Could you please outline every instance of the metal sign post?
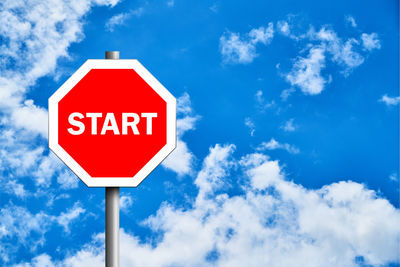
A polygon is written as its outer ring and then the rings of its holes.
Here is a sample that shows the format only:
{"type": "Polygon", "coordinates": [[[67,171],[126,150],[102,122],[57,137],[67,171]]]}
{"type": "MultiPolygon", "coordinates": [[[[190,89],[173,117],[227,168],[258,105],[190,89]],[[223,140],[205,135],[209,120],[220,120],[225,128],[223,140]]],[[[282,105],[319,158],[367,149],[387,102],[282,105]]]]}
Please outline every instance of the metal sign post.
{"type": "Polygon", "coordinates": [[[106,251],[105,253],[106,267],[119,267],[119,187],[105,187],[106,197],[106,222],[105,247],[106,251]]]}
{"type": "MultiPolygon", "coordinates": [[[[119,267],[119,187],[106,187],[105,190],[106,214],[105,237],[105,257],[106,267],[119,267]]],[[[117,60],[119,59],[119,51],[106,51],[105,56],[106,59],[117,60]]]]}

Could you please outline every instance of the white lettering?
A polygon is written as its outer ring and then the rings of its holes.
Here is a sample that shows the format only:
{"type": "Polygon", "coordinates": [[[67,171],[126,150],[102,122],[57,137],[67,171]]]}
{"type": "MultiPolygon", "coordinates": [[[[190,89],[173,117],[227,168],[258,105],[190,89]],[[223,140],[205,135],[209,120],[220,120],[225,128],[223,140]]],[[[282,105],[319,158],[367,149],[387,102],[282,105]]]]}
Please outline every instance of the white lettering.
{"type": "Polygon", "coordinates": [[[141,116],[142,117],[146,118],[146,123],[147,121],[146,128],[146,134],[148,135],[152,135],[152,118],[156,118],[157,117],[157,113],[142,113],[141,116]]]}
{"type": "Polygon", "coordinates": [[[97,135],[97,118],[101,118],[102,117],[102,113],[86,113],[86,117],[92,118],[91,119],[91,131],[92,135],[97,135]]]}
{"type": "Polygon", "coordinates": [[[68,132],[73,135],[79,135],[83,133],[85,129],[85,125],[80,121],[74,119],[77,117],[80,119],[83,119],[84,117],[85,116],[80,113],[76,112],[73,113],[72,112],[68,118],[68,121],[71,125],[80,128],[77,130],[72,129],[74,128],[68,128],[68,132]]]}
{"type": "Polygon", "coordinates": [[[137,113],[122,113],[122,133],[123,135],[127,135],[128,133],[128,129],[129,125],[131,127],[134,134],[135,135],[139,135],[139,130],[138,132],[137,124],[138,124],[140,119],[137,113]],[[128,118],[133,118],[133,121],[128,121],[128,118]]]}
{"type": "Polygon", "coordinates": [[[107,132],[105,131],[112,130],[116,136],[120,134],[117,123],[116,122],[115,117],[113,113],[107,113],[103,126],[102,130],[101,131],[101,135],[103,135],[107,132]]]}
{"type": "MultiPolygon", "coordinates": [[[[130,127],[134,135],[139,135],[140,133],[138,127],[141,118],[146,118],[146,135],[152,135],[152,127],[153,119],[158,117],[158,113],[141,113],[140,116],[136,113],[121,113],[121,121],[117,123],[114,113],[106,113],[100,134],[105,135],[109,131],[113,131],[113,135],[120,135],[120,129],[122,129],[122,135],[128,135],[129,129],[130,127]],[[117,124],[121,122],[121,125],[117,124]]],[[[68,119],[69,125],[74,126],[67,129],[70,134],[75,135],[81,135],[85,130],[85,122],[90,123],[91,131],[91,135],[98,135],[98,124],[102,122],[101,118],[103,118],[103,113],[99,113],[91,112],[86,113],[86,118],[90,118],[90,120],[85,120],[85,115],[78,112],[74,112],[69,115],[68,119]]]]}

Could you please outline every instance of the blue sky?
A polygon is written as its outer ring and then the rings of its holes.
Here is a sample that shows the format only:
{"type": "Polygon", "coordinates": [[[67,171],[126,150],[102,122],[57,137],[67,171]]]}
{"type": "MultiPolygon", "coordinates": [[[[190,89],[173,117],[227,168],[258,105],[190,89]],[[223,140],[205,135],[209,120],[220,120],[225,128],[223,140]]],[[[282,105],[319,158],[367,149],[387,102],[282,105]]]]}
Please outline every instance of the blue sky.
{"type": "Polygon", "coordinates": [[[87,188],[47,148],[47,100],[62,83],[88,59],[104,58],[105,50],[119,50],[121,58],[138,60],[178,99],[178,147],[138,188],[121,188],[121,266],[399,266],[400,215],[399,206],[399,83],[398,3],[394,1],[290,1],[269,2],[263,1],[140,1],[98,0],[68,1],[59,0],[31,1],[4,0],[0,5],[0,165],[2,188],[0,192],[0,266],[98,266],[104,263],[104,188],[87,188]]]}

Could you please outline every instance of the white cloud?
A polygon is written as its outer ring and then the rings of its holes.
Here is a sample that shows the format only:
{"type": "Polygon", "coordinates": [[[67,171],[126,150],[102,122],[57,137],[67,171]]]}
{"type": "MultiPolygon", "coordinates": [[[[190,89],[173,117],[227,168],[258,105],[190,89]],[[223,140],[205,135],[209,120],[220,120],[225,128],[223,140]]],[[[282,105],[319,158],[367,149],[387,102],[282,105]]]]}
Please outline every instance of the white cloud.
{"type": "Polygon", "coordinates": [[[399,181],[398,180],[398,176],[396,172],[394,172],[389,176],[389,180],[395,182],[399,181]]]}
{"type": "Polygon", "coordinates": [[[33,100],[26,100],[23,105],[16,108],[12,111],[11,118],[14,122],[15,126],[28,130],[34,133],[40,133],[43,137],[47,138],[48,122],[48,115],[47,110],[41,107],[34,105],[33,100]]]}
{"type": "Polygon", "coordinates": [[[264,105],[265,100],[263,96],[263,92],[260,90],[258,90],[255,95],[255,97],[257,105],[261,106],[265,106],[264,105]]]}
{"type": "Polygon", "coordinates": [[[190,130],[194,130],[195,128],[195,126],[196,122],[201,118],[198,116],[189,116],[191,115],[181,118],[177,119],[177,134],[179,137],[183,135],[185,133],[190,130]]]}
{"type": "Polygon", "coordinates": [[[163,167],[164,167],[171,170],[175,172],[180,176],[185,176],[183,175],[191,174],[192,172],[194,157],[193,153],[189,150],[186,143],[180,140],[177,140],[177,145],[175,149],[162,163],[163,167]]]}
{"type": "Polygon", "coordinates": [[[256,29],[252,29],[249,33],[248,35],[250,39],[250,42],[254,44],[261,43],[265,45],[266,44],[270,43],[272,39],[274,34],[273,25],[272,23],[269,23],[267,28],[263,27],[262,26],[256,29]]]}
{"type": "MultiPolygon", "coordinates": [[[[31,262],[27,262],[14,265],[12,267],[76,267],[99,266],[104,266],[104,234],[99,234],[94,236],[92,242],[84,247],[82,250],[60,262],[52,261],[51,257],[47,254],[41,254],[33,258],[31,262]]],[[[121,233],[121,237],[124,237],[124,233],[122,228],[121,233]]]]}
{"type": "Polygon", "coordinates": [[[51,257],[46,254],[42,254],[33,258],[31,263],[27,263],[15,265],[13,266],[17,267],[52,267],[56,266],[51,262],[51,257]]]}
{"type": "Polygon", "coordinates": [[[370,51],[374,49],[380,49],[381,47],[380,40],[378,39],[378,35],[375,33],[368,34],[364,33],[361,36],[363,46],[366,50],[370,51]]]}
{"type": "Polygon", "coordinates": [[[230,156],[235,149],[235,145],[228,145],[222,146],[217,144],[217,145],[209,150],[209,155],[204,159],[202,168],[200,172],[199,172],[195,181],[196,186],[200,189],[197,198],[197,202],[201,202],[205,200],[209,195],[213,193],[224,185],[224,181],[222,178],[228,174],[227,170],[236,164],[230,157],[230,156]]]}
{"type": "Polygon", "coordinates": [[[284,20],[277,21],[276,25],[276,29],[278,33],[295,41],[299,41],[306,38],[306,34],[302,31],[304,31],[304,21],[299,16],[292,14],[288,14],[284,20]]]}
{"type": "Polygon", "coordinates": [[[4,237],[17,237],[20,243],[24,244],[29,241],[28,237],[32,231],[42,234],[44,234],[48,225],[54,220],[63,225],[65,229],[68,229],[68,225],[72,219],[75,219],[83,210],[75,203],[74,208],[70,209],[67,213],[61,213],[60,216],[54,216],[46,214],[42,211],[36,214],[33,214],[25,208],[17,206],[11,205],[3,207],[0,211],[0,225],[5,227],[6,231],[1,236],[0,234],[0,239],[4,237]]]}
{"type": "Polygon", "coordinates": [[[201,118],[200,116],[195,114],[193,110],[192,105],[189,94],[185,92],[184,94],[177,99],[177,133],[178,137],[180,137],[184,135],[187,131],[195,129],[195,125],[197,121],[201,118]]]}
{"type": "Polygon", "coordinates": [[[242,41],[239,34],[233,33],[224,34],[220,39],[221,54],[222,54],[224,62],[231,63],[239,63],[244,64],[251,63],[257,55],[255,50],[255,46],[250,42],[242,41]]]}
{"type": "Polygon", "coordinates": [[[118,26],[123,25],[126,21],[128,19],[132,16],[131,15],[130,13],[121,13],[113,16],[106,22],[105,27],[107,31],[113,32],[115,27],[118,26]]]}
{"type": "Polygon", "coordinates": [[[345,17],[345,20],[354,28],[358,27],[357,26],[357,24],[354,18],[355,17],[353,17],[349,15],[345,17]]]}
{"type": "Polygon", "coordinates": [[[71,189],[78,188],[79,180],[76,176],[76,175],[72,173],[69,169],[66,169],[58,175],[57,180],[57,181],[62,189],[71,189]]]}
{"type": "Polygon", "coordinates": [[[75,220],[83,213],[85,213],[86,209],[82,208],[80,203],[78,202],[76,202],[73,207],[69,209],[65,212],[63,212],[58,216],[53,218],[57,221],[57,223],[63,227],[65,232],[69,233],[70,231],[70,224],[75,220]]]}
{"type": "Polygon", "coordinates": [[[25,198],[28,194],[28,193],[25,189],[23,184],[19,183],[15,180],[10,180],[5,184],[4,188],[6,192],[13,194],[18,197],[21,198],[25,198]]]}
{"type": "Polygon", "coordinates": [[[295,62],[291,71],[291,72],[286,75],[286,80],[293,86],[298,86],[304,94],[315,95],[321,93],[324,88],[324,85],[328,82],[321,76],[321,71],[325,66],[325,60],[324,49],[321,47],[313,47],[309,52],[308,57],[298,57],[295,62]]]}
{"type": "Polygon", "coordinates": [[[339,37],[336,32],[331,29],[323,27],[318,32],[314,32],[313,28],[311,28],[308,34],[309,38],[321,41],[321,44],[332,57],[332,61],[345,68],[342,73],[346,76],[355,68],[364,63],[364,57],[359,53],[362,51],[357,51],[361,41],[355,38],[350,38],[344,41],[339,37]]]}
{"type": "Polygon", "coordinates": [[[250,119],[252,118],[246,117],[244,123],[246,124],[244,125],[248,127],[250,131],[250,135],[253,136],[254,136],[255,130],[255,125],[253,121],[250,119]]]}
{"type": "Polygon", "coordinates": [[[30,213],[26,208],[12,205],[4,206],[0,209],[0,229],[4,229],[0,233],[0,241],[7,240],[17,240],[17,246],[11,244],[7,242],[1,242],[0,251],[0,255],[4,262],[8,262],[12,257],[18,246],[26,246],[29,244],[30,249],[34,250],[44,242],[44,229],[46,229],[49,223],[49,216],[43,212],[35,214],[30,213]],[[32,231],[36,233],[35,237],[31,236],[32,231]]]}
{"type": "Polygon", "coordinates": [[[45,241],[45,235],[49,228],[56,223],[62,226],[65,232],[69,232],[69,227],[72,221],[76,220],[85,210],[84,210],[77,201],[74,206],[65,212],[61,212],[60,215],[50,215],[43,211],[41,211],[35,214],[31,212],[24,207],[18,206],[12,204],[4,205],[0,210],[0,256],[3,262],[8,262],[13,259],[18,249],[22,246],[28,248],[31,252],[35,252],[37,248],[43,245],[45,241]]]}
{"type": "Polygon", "coordinates": [[[281,126],[282,129],[287,132],[291,132],[295,131],[297,127],[295,126],[293,122],[294,122],[294,119],[293,118],[289,119],[289,120],[285,122],[283,126],[281,126]]]}
{"type": "Polygon", "coordinates": [[[261,112],[263,112],[267,109],[270,108],[275,105],[275,101],[273,100],[272,100],[268,102],[266,101],[262,90],[258,90],[255,94],[254,96],[256,104],[256,108],[261,112]]]}
{"type": "MultiPolygon", "coordinates": [[[[304,94],[313,95],[321,94],[326,84],[332,82],[332,75],[328,74],[326,78],[322,73],[329,61],[342,68],[341,72],[344,76],[348,76],[354,69],[364,63],[367,53],[373,50],[381,48],[380,41],[376,33],[362,33],[360,37],[351,37],[343,40],[330,26],[324,26],[317,32],[311,24],[308,31],[301,30],[301,26],[296,23],[288,23],[293,20],[294,16],[288,16],[288,21],[284,20],[278,21],[276,27],[278,33],[304,45],[300,53],[308,52],[307,56],[297,56],[293,61],[291,71],[283,75],[292,86],[300,88],[304,94]]],[[[253,29],[248,33],[243,36],[239,33],[228,32],[222,35],[220,39],[220,49],[224,63],[245,64],[250,64],[258,55],[256,48],[257,43],[269,44],[273,38],[274,33],[272,21],[267,28],[261,27],[257,29],[253,29]]],[[[283,91],[281,97],[284,102],[294,90],[292,87],[283,91]]],[[[357,26],[353,17],[349,16],[345,19],[355,27],[357,26]]]]}
{"type": "Polygon", "coordinates": [[[121,1],[119,0],[94,0],[92,1],[98,5],[104,5],[113,7],[121,1]]]}
{"type": "Polygon", "coordinates": [[[358,45],[358,41],[354,39],[349,39],[341,46],[340,53],[339,51],[335,51],[333,56],[333,60],[338,62],[340,64],[345,65],[347,70],[351,70],[356,67],[360,65],[364,62],[364,58],[358,53],[353,50],[353,45],[358,45]]]}
{"type": "Polygon", "coordinates": [[[15,174],[19,176],[23,176],[29,173],[33,169],[37,166],[37,160],[40,160],[43,152],[43,148],[39,147],[32,149],[26,147],[19,144],[15,145],[15,150],[7,151],[14,144],[10,144],[10,147],[5,144],[0,151],[0,155],[3,166],[0,166],[0,168],[5,168],[4,170],[5,172],[7,167],[15,170],[15,174]]]}
{"type": "MultiPolygon", "coordinates": [[[[343,181],[327,185],[319,189],[308,189],[288,180],[279,163],[262,154],[257,153],[246,155],[237,160],[233,157],[234,145],[217,145],[211,148],[195,181],[199,192],[191,207],[183,209],[164,202],[156,214],[147,219],[145,223],[156,235],[154,239],[143,241],[121,229],[121,266],[295,266],[323,267],[328,266],[342,266],[357,267],[361,258],[364,265],[383,266],[392,263],[398,263],[397,246],[400,233],[399,223],[400,211],[374,192],[361,184],[349,181],[343,181]],[[240,181],[241,192],[229,195],[223,189],[223,185],[229,181],[240,181]],[[236,178],[231,179],[232,171],[239,171],[236,178]]],[[[49,262],[49,258],[45,253],[41,257],[48,266],[104,266],[104,234],[94,236],[92,241],[76,252],[68,255],[62,260],[49,262]]],[[[36,258],[32,262],[22,266],[32,266],[36,258]]]]}
{"type": "Polygon", "coordinates": [[[390,97],[386,94],[382,96],[379,100],[379,102],[383,102],[384,103],[388,106],[394,106],[399,104],[400,102],[400,96],[394,97],[390,97]]]}
{"type": "Polygon", "coordinates": [[[277,28],[280,33],[286,36],[289,36],[290,34],[290,27],[287,21],[278,21],[277,24],[277,28]]]}
{"type": "Polygon", "coordinates": [[[177,112],[178,114],[187,115],[193,113],[192,104],[190,99],[190,95],[186,92],[183,94],[177,100],[177,112]]]}
{"type": "Polygon", "coordinates": [[[284,89],[281,93],[280,98],[281,96],[282,101],[286,101],[289,96],[294,92],[295,92],[295,89],[293,88],[287,88],[289,89],[284,89]]]}
{"type": "Polygon", "coordinates": [[[272,139],[268,142],[262,142],[256,149],[257,151],[274,150],[279,149],[283,149],[292,154],[296,154],[300,153],[300,151],[296,146],[288,144],[289,143],[280,143],[273,138],[270,138],[272,139]]]}
{"type": "Polygon", "coordinates": [[[194,114],[191,103],[189,94],[185,93],[177,99],[177,145],[174,151],[162,162],[162,166],[177,173],[181,177],[185,175],[191,175],[195,158],[193,154],[189,149],[186,143],[181,139],[185,132],[195,129],[195,124],[200,118],[200,116],[194,114]]]}
{"type": "MultiPolygon", "coordinates": [[[[297,57],[293,64],[292,69],[289,73],[285,75],[286,80],[293,86],[299,87],[303,93],[311,95],[321,94],[326,84],[331,81],[331,74],[327,78],[322,75],[322,70],[324,70],[326,65],[326,61],[329,60],[343,68],[342,74],[347,77],[351,72],[353,70],[364,63],[365,59],[360,50],[360,40],[355,38],[349,38],[344,41],[339,37],[335,31],[327,27],[322,27],[319,31],[315,31],[313,27],[311,26],[308,32],[300,39],[310,41],[304,50],[309,51],[308,57],[297,57]]],[[[288,94],[283,94],[283,99],[287,98],[288,94]]],[[[361,38],[366,35],[364,33],[361,38]]]]}
{"type": "Polygon", "coordinates": [[[241,159],[240,164],[248,169],[247,174],[250,178],[251,187],[255,189],[262,190],[266,188],[270,185],[278,182],[284,178],[284,176],[279,165],[279,161],[270,161],[268,157],[262,154],[257,153],[253,154],[247,155],[241,159]]]}
{"type": "Polygon", "coordinates": [[[131,208],[133,204],[133,200],[132,196],[128,195],[122,195],[120,198],[120,207],[121,211],[126,212],[128,212],[130,208],[131,208]]]}
{"type": "Polygon", "coordinates": [[[131,18],[133,16],[139,17],[143,14],[144,10],[143,6],[139,8],[125,13],[120,13],[113,16],[106,22],[105,27],[106,30],[112,32],[114,31],[115,27],[120,26],[125,24],[127,20],[131,18]]]}
{"type": "Polygon", "coordinates": [[[220,49],[223,59],[224,63],[243,64],[247,64],[252,62],[258,55],[256,52],[256,46],[259,42],[265,45],[270,43],[274,35],[273,24],[269,23],[267,28],[263,27],[262,26],[256,29],[253,29],[242,39],[239,33],[234,33],[230,32],[226,33],[220,37],[220,49]]]}
{"type": "MultiPolygon", "coordinates": [[[[35,183],[39,186],[48,188],[51,184],[51,180],[53,176],[54,175],[58,173],[59,173],[66,168],[63,162],[60,161],[54,154],[50,152],[48,155],[41,155],[41,156],[36,163],[35,169],[32,174],[32,175],[35,179],[35,183]]],[[[64,178],[66,177],[61,177],[64,178]]]]}

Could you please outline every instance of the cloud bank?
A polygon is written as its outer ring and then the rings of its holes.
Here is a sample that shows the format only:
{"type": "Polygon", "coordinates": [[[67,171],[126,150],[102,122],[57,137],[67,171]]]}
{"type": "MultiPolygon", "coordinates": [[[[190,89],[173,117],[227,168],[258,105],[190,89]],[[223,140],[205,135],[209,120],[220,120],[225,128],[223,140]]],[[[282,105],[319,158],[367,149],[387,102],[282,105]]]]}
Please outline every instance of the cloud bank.
{"type": "MultiPolygon", "coordinates": [[[[290,71],[281,74],[285,79],[293,88],[293,89],[286,89],[283,93],[283,98],[286,99],[291,91],[295,88],[299,88],[305,95],[319,95],[332,80],[332,75],[324,74],[327,64],[333,64],[342,69],[341,72],[344,76],[350,75],[353,70],[365,62],[367,56],[372,52],[381,48],[381,43],[377,33],[363,33],[359,36],[344,38],[340,37],[334,29],[330,26],[322,26],[318,31],[311,25],[307,31],[299,28],[299,23],[295,21],[294,16],[289,16],[287,20],[281,20],[275,23],[275,29],[273,22],[269,22],[267,28],[262,26],[258,28],[253,28],[248,33],[243,36],[239,33],[231,32],[225,32],[220,38],[220,50],[223,63],[240,64],[248,64],[254,61],[255,58],[259,56],[256,45],[260,43],[266,45],[270,43],[274,37],[275,32],[284,37],[291,39],[300,49],[296,58],[292,59],[292,66],[290,71]]],[[[346,20],[353,28],[357,28],[357,24],[354,18],[350,16],[346,16],[346,20]]]]}
{"type": "MultiPolygon", "coordinates": [[[[194,182],[198,190],[198,194],[192,201],[190,208],[175,206],[167,202],[162,205],[155,215],[149,217],[144,223],[153,233],[153,239],[144,241],[135,236],[124,231],[121,232],[121,266],[296,266],[322,267],[327,266],[354,266],[367,265],[378,266],[398,262],[397,246],[400,235],[400,212],[387,201],[361,184],[350,181],[343,181],[327,185],[319,189],[308,189],[289,180],[278,161],[270,159],[267,155],[258,153],[248,154],[238,158],[234,157],[235,145],[217,145],[211,148],[194,182]],[[236,185],[240,190],[233,194],[228,194],[226,189],[236,185]]],[[[49,255],[41,254],[28,263],[23,263],[14,266],[87,266],[91,264],[103,265],[104,249],[100,233],[89,243],[79,251],[72,254],[61,261],[52,261],[49,255]]]]}

